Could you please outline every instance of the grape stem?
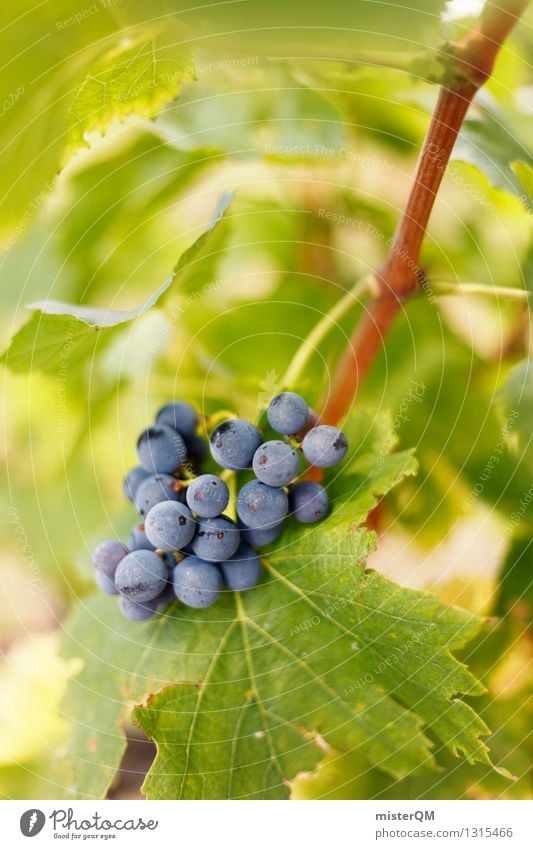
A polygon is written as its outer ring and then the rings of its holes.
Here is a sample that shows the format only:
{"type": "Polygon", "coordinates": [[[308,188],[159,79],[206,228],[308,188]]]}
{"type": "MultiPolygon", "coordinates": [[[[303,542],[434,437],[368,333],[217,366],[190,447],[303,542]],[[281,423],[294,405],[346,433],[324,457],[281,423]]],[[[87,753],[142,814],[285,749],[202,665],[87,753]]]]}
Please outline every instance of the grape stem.
{"type": "Polygon", "coordinates": [[[527,290],[517,288],[498,286],[493,286],[477,283],[457,283],[442,281],[430,281],[428,287],[435,296],[460,295],[486,296],[524,302],[528,300],[530,294],[527,290]]]}
{"type": "Polygon", "coordinates": [[[348,290],[318,322],[302,342],[293,358],[289,367],[281,381],[281,385],[287,389],[293,389],[298,383],[301,376],[314,352],[318,350],[323,340],[329,332],[351,308],[361,303],[361,299],[366,295],[378,295],[376,279],[372,273],[360,279],[348,290]]]}
{"type": "Polygon", "coordinates": [[[496,57],[503,43],[526,8],[528,0],[500,0],[500,4],[486,3],[474,28],[463,38],[447,47],[443,54],[446,69],[443,83],[418,161],[412,186],[385,262],[375,275],[379,291],[357,324],[335,372],[330,393],[321,414],[323,423],[336,424],[345,416],[352,404],[362,380],[382,348],[385,337],[394,320],[404,308],[404,304],[427,280],[419,265],[420,251],[430,215],[459,131],[475,94],[491,75],[496,57]]]}

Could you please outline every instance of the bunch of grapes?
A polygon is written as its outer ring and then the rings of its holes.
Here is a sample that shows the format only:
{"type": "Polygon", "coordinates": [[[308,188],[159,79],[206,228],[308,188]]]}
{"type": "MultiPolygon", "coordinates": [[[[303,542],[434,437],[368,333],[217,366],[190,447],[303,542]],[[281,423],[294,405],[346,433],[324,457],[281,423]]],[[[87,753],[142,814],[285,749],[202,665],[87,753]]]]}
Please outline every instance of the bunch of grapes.
{"type": "Polygon", "coordinates": [[[260,580],[262,564],[256,549],[278,539],[289,512],[298,522],[313,523],[325,518],[329,508],[328,494],[321,484],[301,478],[301,452],[308,464],[322,468],[331,467],[343,459],[349,446],[343,432],[334,427],[319,424],[318,416],[297,393],[283,392],[272,399],[266,414],[271,429],[284,438],[265,441],[259,428],[244,419],[234,418],[221,422],[211,435],[209,447],[213,460],[226,471],[219,475],[201,472],[209,454],[206,442],[198,434],[199,417],[191,405],[180,400],[168,404],[157,413],[155,423],[141,432],[137,444],[138,465],[127,473],[123,486],[126,497],[136,506],[141,522],[134,525],[126,546],[118,540],[104,540],[93,552],[97,586],[105,593],[118,596],[120,609],[126,618],[138,621],[151,617],[159,607],[176,599],[193,608],[205,608],[215,603],[224,587],[230,591],[252,590],[260,580]],[[255,476],[241,487],[232,505],[227,480],[251,468],[255,476]]]}

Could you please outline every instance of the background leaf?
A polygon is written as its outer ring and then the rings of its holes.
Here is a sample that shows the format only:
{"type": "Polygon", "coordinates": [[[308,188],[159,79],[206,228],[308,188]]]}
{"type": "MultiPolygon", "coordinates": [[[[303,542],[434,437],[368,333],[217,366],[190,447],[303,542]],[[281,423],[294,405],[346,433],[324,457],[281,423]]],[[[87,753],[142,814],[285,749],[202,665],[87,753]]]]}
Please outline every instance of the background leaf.
{"type": "Polygon", "coordinates": [[[221,220],[231,196],[227,195],[222,197],[206,230],[185,253],[168,279],[145,303],[132,310],[114,310],[50,301],[33,304],[34,315],[14,336],[9,347],[0,360],[16,372],[41,370],[52,376],[62,372],[68,362],[67,372],[71,381],[98,351],[99,355],[112,341],[116,332],[121,326],[140,317],[157,304],[171,285],[190,286],[190,279],[207,272],[203,264],[209,256],[209,247],[213,232],[221,220]]]}

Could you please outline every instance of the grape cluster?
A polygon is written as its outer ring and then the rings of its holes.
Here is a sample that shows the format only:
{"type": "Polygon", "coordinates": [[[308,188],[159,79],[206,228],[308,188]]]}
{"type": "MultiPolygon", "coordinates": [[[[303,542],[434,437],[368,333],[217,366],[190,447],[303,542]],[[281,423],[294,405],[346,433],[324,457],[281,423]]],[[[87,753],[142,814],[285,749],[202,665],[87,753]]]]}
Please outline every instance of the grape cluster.
{"type": "Polygon", "coordinates": [[[349,445],[341,430],[319,423],[318,415],[309,408],[302,397],[292,392],[283,392],[271,400],[266,414],[270,428],[283,438],[264,441],[261,431],[250,422],[236,417],[222,422],[212,432],[209,447],[213,460],[226,471],[219,476],[201,471],[209,455],[207,443],[198,433],[199,416],[187,401],[170,402],[158,412],[154,424],[142,431],[137,442],[138,465],[127,473],[122,487],[127,498],[135,505],[141,521],[134,525],[126,545],[114,539],[101,542],[93,552],[96,585],[105,593],[118,596],[120,609],[127,619],[140,621],[151,617],[159,607],[176,599],[193,608],[205,608],[215,603],[224,587],[232,592],[252,589],[259,583],[262,565],[256,549],[277,539],[290,512],[298,522],[313,523],[325,518],[329,508],[328,494],[320,483],[298,479],[301,474],[301,453],[308,464],[325,469],[342,461],[349,445]],[[227,480],[238,473],[249,473],[256,475],[242,485],[232,505],[227,480]]]}

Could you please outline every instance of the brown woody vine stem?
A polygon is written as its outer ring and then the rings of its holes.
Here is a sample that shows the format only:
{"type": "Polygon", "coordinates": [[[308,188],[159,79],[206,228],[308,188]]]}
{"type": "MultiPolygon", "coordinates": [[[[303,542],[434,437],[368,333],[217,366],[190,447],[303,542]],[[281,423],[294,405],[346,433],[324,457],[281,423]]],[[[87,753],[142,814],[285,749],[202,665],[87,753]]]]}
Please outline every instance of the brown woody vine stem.
{"type": "Polygon", "coordinates": [[[418,265],[421,246],[432,209],[457,136],[475,94],[490,76],[499,49],[526,7],[529,0],[500,0],[500,4],[486,3],[474,29],[459,41],[448,46],[444,54],[446,65],[445,77],[418,161],[412,186],[385,262],[375,275],[380,290],[356,327],[335,374],[330,394],[322,410],[321,421],[336,424],[350,408],[361,381],[383,345],[385,335],[407,299],[411,297],[424,282],[424,275],[418,265]]]}

